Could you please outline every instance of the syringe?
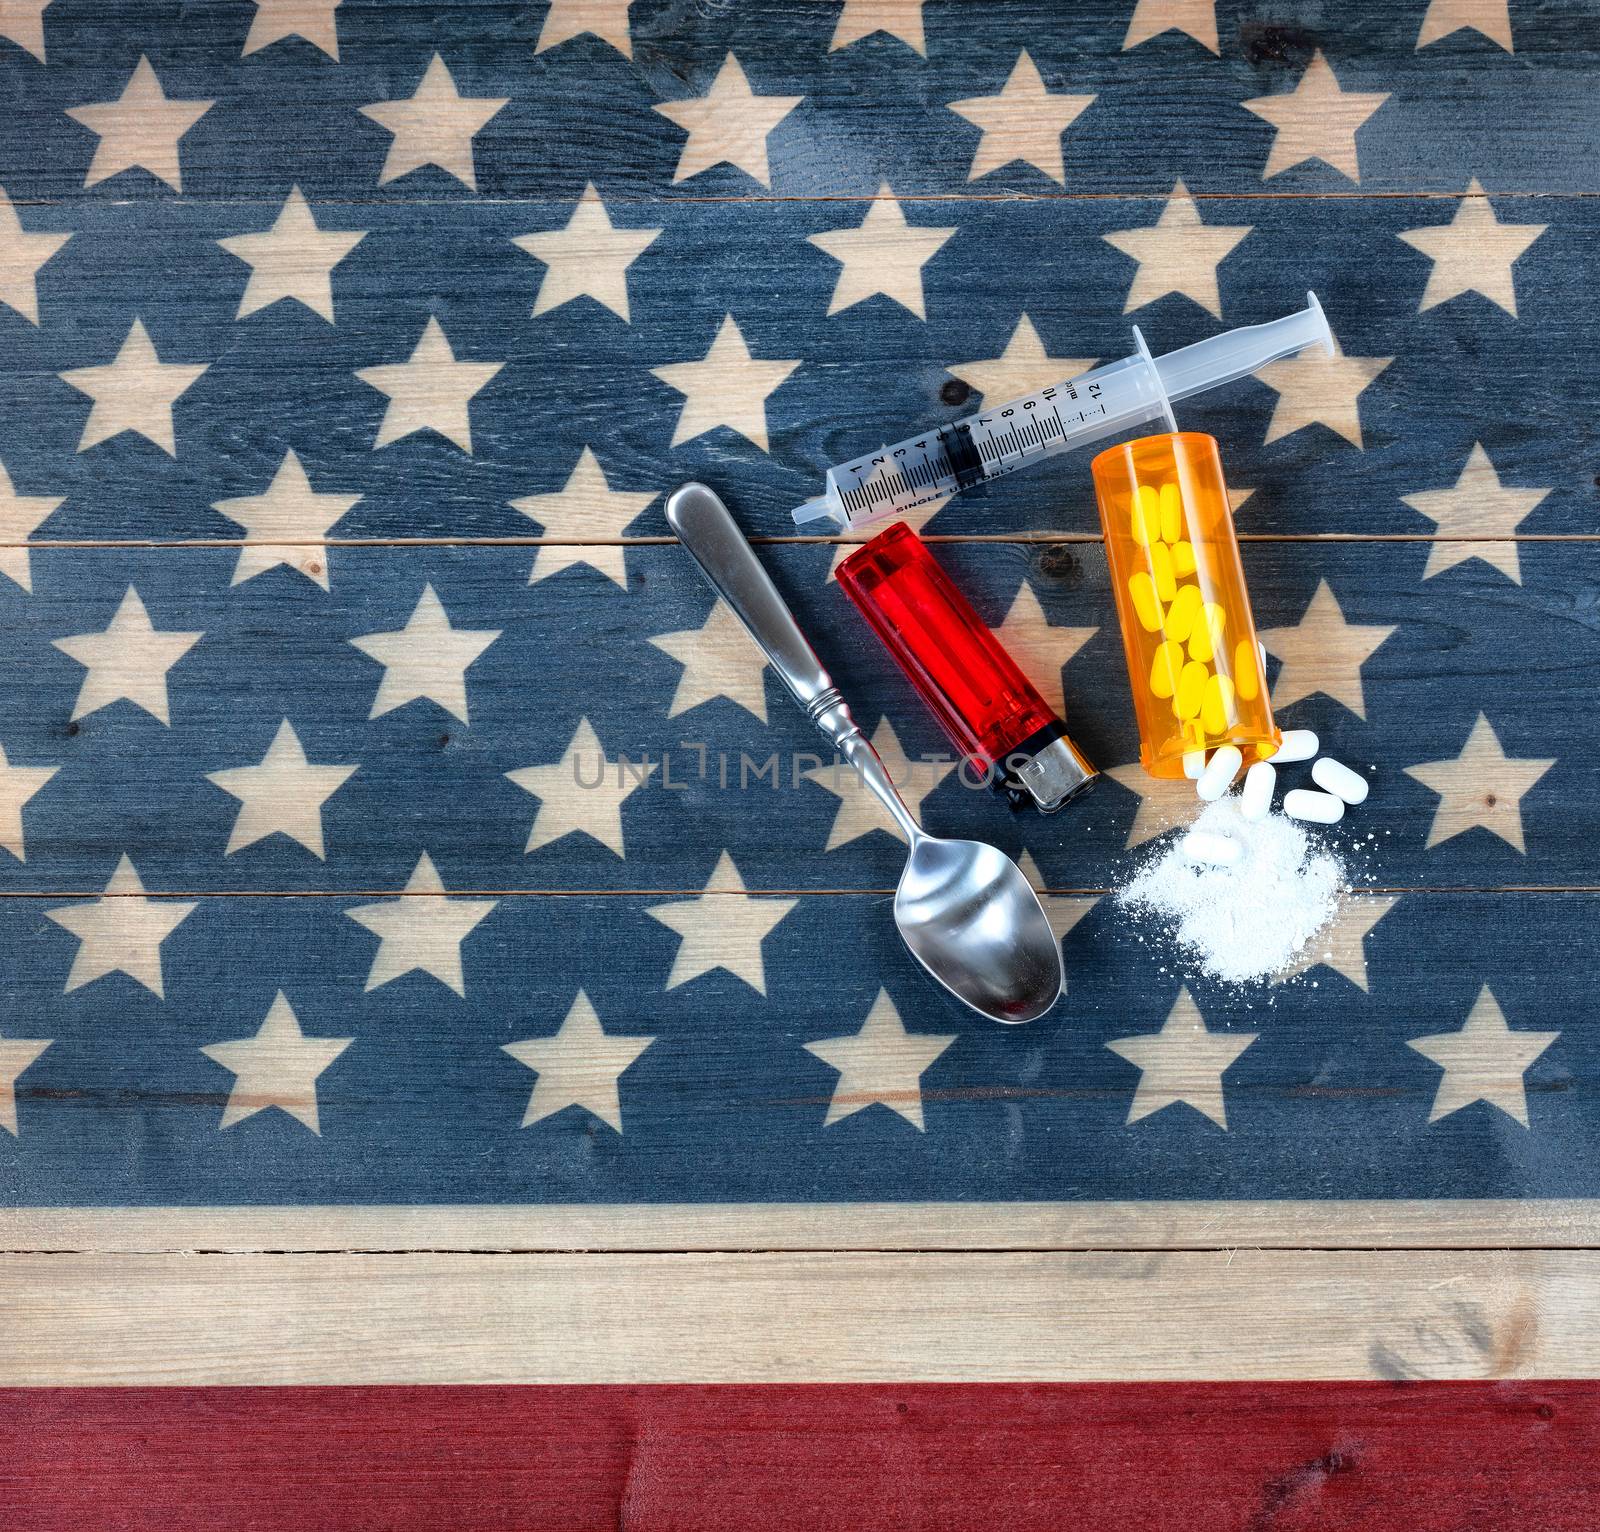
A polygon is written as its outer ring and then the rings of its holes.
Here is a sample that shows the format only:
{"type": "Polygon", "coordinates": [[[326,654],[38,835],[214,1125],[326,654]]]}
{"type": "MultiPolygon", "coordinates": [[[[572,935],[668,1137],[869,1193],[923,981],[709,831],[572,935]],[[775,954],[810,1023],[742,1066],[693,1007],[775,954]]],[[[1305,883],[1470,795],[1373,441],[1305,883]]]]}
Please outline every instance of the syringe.
{"type": "Polygon", "coordinates": [[[803,524],[828,517],[839,527],[852,527],[897,514],[1153,420],[1164,419],[1168,431],[1176,431],[1172,403],[1255,372],[1268,363],[1320,344],[1330,357],[1334,351],[1331,333],[1314,292],[1307,292],[1307,308],[1271,322],[1238,328],[1154,358],[1137,326],[1133,327],[1136,353],[1082,375],[864,455],[828,470],[826,492],[794,509],[793,521],[803,524]]]}

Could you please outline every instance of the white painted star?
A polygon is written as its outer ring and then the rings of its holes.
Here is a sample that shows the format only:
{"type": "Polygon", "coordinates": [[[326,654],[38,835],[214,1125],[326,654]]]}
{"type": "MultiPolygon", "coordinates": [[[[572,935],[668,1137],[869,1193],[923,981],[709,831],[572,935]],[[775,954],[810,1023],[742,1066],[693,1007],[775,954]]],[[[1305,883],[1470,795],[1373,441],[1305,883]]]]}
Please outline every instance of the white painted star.
{"type": "Polygon", "coordinates": [[[183,191],[178,141],[212,108],[214,101],[168,99],[148,59],[141,57],[121,96],[116,101],[66,108],[66,114],[95,133],[100,138],[83,183],[88,188],[128,169],[142,168],[177,191],[183,191]]]}
{"type": "Polygon", "coordinates": [[[12,580],[24,590],[31,591],[31,568],[27,540],[64,501],[66,497],[26,496],[17,493],[4,463],[0,461],[0,574],[12,580]]]}
{"type": "Polygon", "coordinates": [[[1098,627],[1082,628],[1050,624],[1032,587],[1025,578],[1009,611],[995,634],[1001,645],[1011,656],[1059,717],[1066,718],[1063,670],[1083,646],[1099,631],[1098,627]]]}
{"type": "Polygon", "coordinates": [[[1370,992],[1364,939],[1400,900],[1398,895],[1389,896],[1361,894],[1348,896],[1341,903],[1331,923],[1283,970],[1272,978],[1273,984],[1283,983],[1318,966],[1326,966],[1346,978],[1364,992],[1370,992]]]}
{"type": "Polygon", "coordinates": [[[684,667],[667,713],[673,718],[703,703],[723,696],[749,712],[764,724],[767,720],[765,684],[767,661],[736,616],[723,602],[715,603],[702,627],[659,634],[648,641],[684,667]]]}
{"type": "Polygon", "coordinates": [[[1187,35],[1214,54],[1220,54],[1219,39],[1214,0],[1138,0],[1121,48],[1126,51],[1169,30],[1177,30],[1187,35]]]}
{"type": "Polygon", "coordinates": [[[1374,652],[1396,631],[1396,626],[1348,624],[1328,582],[1322,578],[1300,622],[1294,626],[1261,630],[1259,637],[1269,652],[1284,662],[1271,692],[1272,707],[1281,710],[1304,698],[1320,692],[1343,704],[1359,718],[1366,719],[1361,669],[1374,652]]]}
{"type": "Polygon", "coordinates": [[[63,990],[69,993],[105,975],[120,971],[160,998],[165,998],[160,948],[166,939],[197,907],[197,903],[147,897],[141,880],[129,857],[123,854],[102,896],[91,902],[45,911],[48,918],[78,938],[80,945],[63,990]]]}
{"type": "Polygon", "coordinates": [[[1462,29],[1475,30],[1511,54],[1514,50],[1508,0],[1430,0],[1421,27],[1416,45],[1417,51],[1462,29]]]}
{"type": "Polygon", "coordinates": [[[53,0],[0,0],[0,37],[11,41],[42,63],[46,62],[43,14],[53,0]]]}
{"type": "Polygon", "coordinates": [[[413,96],[359,107],[360,113],[374,121],[394,136],[377,183],[383,186],[419,168],[434,165],[476,192],[477,186],[472,139],[511,99],[462,97],[443,58],[435,52],[413,96]]]}
{"type": "Polygon", "coordinates": [[[292,186],[270,230],[220,239],[218,245],[252,267],[236,316],[240,320],[281,300],[296,300],[330,323],[336,322],[330,274],[366,236],[367,231],[321,230],[299,187],[292,186]]]}
{"type": "Polygon", "coordinates": [[[768,154],[768,136],[805,99],[801,96],[764,96],[753,93],[739,61],[729,52],[708,92],[703,96],[657,104],[654,109],[688,133],[673,178],[675,184],[723,162],[729,163],[770,189],[771,181],[768,154]]]}
{"type": "Polygon", "coordinates": [[[354,1043],[354,1038],[308,1037],[285,995],[279,990],[258,1032],[248,1038],[205,1045],[198,1050],[236,1076],[218,1130],[225,1130],[263,1110],[277,1107],[320,1136],[317,1079],[354,1043]]]}
{"type": "Polygon", "coordinates": [[[631,0],[551,0],[550,8],[546,14],[535,49],[536,55],[580,35],[590,34],[611,45],[627,58],[633,57],[628,13],[631,0]]]}
{"type": "Polygon", "coordinates": [[[1174,292],[1187,296],[1220,320],[1222,313],[1217,267],[1252,230],[1253,226],[1206,225],[1201,218],[1196,204],[1181,180],[1176,182],[1155,225],[1105,234],[1104,240],[1139,264],[1122,311],[1131,312],[1174,292]]]}
{"type": "Polygon", "coordinates": [[[9,307],[37,326],[39,322],[37,273],[73,236],[69,233],[24,230],[19,214],[4,188],[0,186],[0,303],[9,307]]]}
{"type": "Polygon", "coordinates": [[[203,632],[156,630],[137,591],[130,585],[106,629],[54,640],[53,645],[87,669],[71,714],[73,721],[124,698],[170,727],[167,673],[203,636],[203,632]]]}
{"type": "Polygon", "coordinates": [[[326,590],[330,588],[329,561],[325,542],[327,532],[363,498],[359,494],[314,491],[297,454],[289,449],[267,488],[260,494],[217,501],[212,508],[245,529],[246,540],[242,542],[230,584],[235,586],[280,564],[289,565],[326,590]]]}
{"type": "Polygon", "coordinates": [[[1048,354],[1029,316],[1023,313],[1001,357],[950,364],[945,369],[979,392],[980,398],[975,408],[979,412],[992,405],[996,407],[1038,388],[1062,382],[1079,375],[1095,365],[1094,359],[1058,357],[1048,354]]]}
{"type": "Polygon", "coordinates": [[[765,452],[769,451],[766,401],[800,365],[800,360],[754,360],[732,313],[726,315],[704,359],[652,368],[653,375],[685,397],[669,446],[674,446],[721,426],[737,431],[765,452]]]}
{"type": "Polygon", "coordinates": [[[56,773],[59,767],[31,767],[11,764],[4,749],[0,745],[0,846],[20,861],[25,861],[25,846],[22,810],[56,773]]]}
{"type": "Polygon", "coordinates": [[[262,761],[256,765],[223,769],[206,774],[209,781],[241,802],[224,854],[229,855],[279,832],[307,849],[320,860],[326,860],[321,812],[323,804],[359,769],[357,765],[310,764],[292,724],[284,718],[262,761]]]}
{"type": "Polygon", "coordinates": [[[832,1091],[824,1128],[878,1103],[899,1114],[919,1131],[926,1131],[920,1078],[957,1039],[955,1035],[909,1033],[887,991],[881,989],[858,1033],[803,1044],[808,1051],[840,1075],[832,1091]]]}
{"type": "Polygon", "coordinates": [[[837,51],[857,41],[881,32],[899,39],[923,57],[927,56],[923,12],[924,0],[845,0],[828,51],[837,51]]]}
{"type": "Polygon", "coordinates": [[[452,627],[445,609],[430,584],[426,585],[404,629],[353,637],[348,642],[385,668],[368,718],[376,718],[420,698],[434,702],[463,723],[469,722],[465,671],[501,636],[501,630],[474,630],[452,627]]]}
{"type": "Polygon", "coordinates": [[[1494,566],[1516,583],[1521,584],[1517,529],[1550,492],[1549,488],[1505,486],[1482,445],[1476,442],[1454,486],[1402,496],[1403,502],[1434,523],[1436,538],[1429,543],[1429,555],[1423,578],[1427,580],[1458,564],[1477,557],[1494,566]]]}
{"type": "Polygon", "coordinates": [[[1110,1040],[1105,1046],[1140,1069],[1141,1077],[1126,1120],[1129,1125],[1177,1103],[1187,1104],[1226,1130],[1227,1124],[1222,1075],[1256,1039],[1256,1033],[1216,1033],[1208,1031],[1196,1005],[1184,987],[1159,1033],[1110,1040]]]}
{"type": "Polygon", "coordinates": [[[280,40],[298,38],[309,43],[337,62],[339,54],[335,16],[340,0],[254,0],[256,12],[242,50],[242,56],[248,56],[280,40]]]}
{"type": "Polygon", "coordinates": [[[1530,1126],[1524,1078],[1526,1070],[1560,1037],[1560,1031],[1511,1030],[1491,990],[1484,985],[1460,1030],[1407,1040],[1408,1046],[1444,1070],[1429,1113],[1430,1124],[1477,1102],[1485,1102],[1513,1118],[1525,1128],[1530,1126]]]}
{"type": "Polygon", "coordinates": [[[53,1040],[10,1038],[0,1037],[0,1125],[14,1136],[19,1136],[19,1123],[15,1095],[15,1082],[52,1044],[53,1040]]]}
{"type": "Polygon", "coordinates": [[[541,800],[525,850],[528,854],[570,833],[584,833],[622,857],[626,857],[621,812],[622,803],[655,772],[657,762],[638,767],[625,759],[608,762],[598,737],[586,717],[582,718],[560,761],[505,773],[519,787],[541,800]]]}
{"type": "Polygon", "coordinates": [[[1193,783],[1184,778],[1172,779],[1154,777],[1136,762],[1108,769],[1104,774],[1114,782],[1136,795],[1137,801],[1134,817],[1126,836],[1125,849],[1133,849],[1167,830],[1191,822],[1203,806],[1196,798],[1193,783]]]}
{"type": "Polygon", "coordinates": [[[1425,847],[1430,848],[1476,827],[1482,827],[1526,855],[1521,806],[1524,797],[1556,762],[1554,758],[1516,758],[1508,756],[1487,717],[1480,712],[1458,757],[1406,767],[1404,772],[1440,796],[1430,827],[1425,847]]]}
{"type": "Polygon", "coordinates": [[[948,102],[949,109],[983,130],[967,179],[974,180],[1019,160],[1028,163],[1059,184],[1066,185],[1061,137],[1065,130],[1096,100],[1096,96],[1050,93],[1027,50],[1022,51],[1000,93],[948,102]]]}
{"type": "Polygon", "coordinates": [[[502,1046],[504,1051],[538,1075],[521,1124],[524,1128],[575,1105],[590,1113],[620,1133],[624,1132],[618,1080],[655,1041],[654,1037],[636,1035],[622,1036],[607,1034],[585,992],[580,989],[560,1029],[553,1036],[532,1038],[502,1046]]]}
{"type": "Polygon", "coordinates": [[[908,224],[887,180],[881,184],[877,198],[869,200],[863,222],[856,227],[832,230],[808,236],[808,241],[842,264],[827,310],[830,315],[880,294],[902,305],[921,320],[926,318],[922,269],[957,231],[955,226],[936,228],[908,224]]]}
{"type": "Polygon", "coordinates": [[[394,899],[348,908],[344,914],[381,939],[364,987],[368,992],[414,971],[429,973],[461,997],[465,992],[461,953],[462,941],[497,907],[498,899],[450,898],[430,856],[423,852],[401,895],[394,899]]]}
{"type": "Polygon", "coordinates": [[[406,362],[361,368],[354,375],[389,398],[374,444],[374,450],[418,431],[432,429],[469,454],[473,453],[469,403],[502,369],[506,363],[458,360],[438,319],[430,316],[414,351],[406,362]]]}
{"type": "Polygon", "coordinates": [[[1365,448],[1357,401],[1366,388],[1393,362],[1393,357],[1347,357],[1335,342],[1335,354],[1330,358],[1319,349],[1271,362],[1257,369],[1256,377],[1280,395],[1264,439],[1266,445],[1309,425],[1321,423],[1359,448],[1365,448]]]}
{"type": "Polygon", "coordinates": [[[764,997],[767,993],[761,947],[766,937],[800,902],[794,898],[750,897],[729,852],[723,851],[701,896],[648,907],[644,912],[677,933],[682,939],[665,987],[668,991],[720,967],[744,981],[764,997]]]}
{"type": "Polygon", "coordinates": [[[114,361],[60,372],[61,379],[94,401],[77,448],[78,453],[128,430],[139,434],[176,457],[173,405],[207,369],[207,364],[163,363],[141,321],[136,317],[114,361]]]}
{"type": "Polygon", "coordinates": [[[1477,292],[1515,318],[1518,312],[1512,266],[1549,227],[1545,224],[1499,222],[1478,180],[1473,177],[1450,222],[1401,231],[1397,237],[1429,258],[1433,265],[1418,309],[1421,313],[1464,293],[1477,292]]]}
{"type": "Polygon", "coordinates": [[[626,591],[627,578],[622,538],[628,526],[657,498],[658,491],[629,491],[612,489],[592,449],[585,445],[562,490],[524,496],[509,502],[515,509],[539,524],[546,537],[561,540],[538,548],[530,570],[529,583],[536,583],[577,565],[588,564],[626,591]]]}
{"type": "Polygon", "coordinates": [[[1308,160],[1318,158],[1353,181],[1360,182],[1356,135],[1364,123],[1389,99],[1388,93],[1367,93],[1342,90],[1330,65],[1319,49],[1293,91],[1242,101],[1242,107],[1272,124],[1276,133],[1262,177],[1267,180],[1308,160]]]}
{"type": "Polygon", "coordinates": [[[1046,881],[1031,853],[1024,851],[1018,861],[1019,868],[1037,895],[1051,927],[1058,941],[1063,940],[1093,909],[1099,903],[1099,896],[1087,895],[1061,895],[1046,892],[1046,881]]]}
{"type": "MultiPolygon", "coordinates": [[[[905,836],[881,804],[861,783],[853,769],[841,761],[808,770],[804,775],[841,799],[824,849],[830,851],[875,831],[884,831],[903,840],[905,836]]],[[[947,757],[940,760],[909,762],[887,717],[883,719],[870,738],[910,812],[920,818],[922,801],[956,768],[956,762],[947,757]]]]}
{"type": "Polygon", "coordinates": [[[588,183],[564,228],[514,237],[511,242],[546,265],[532,312],[534,317],[584,295],[592,298],[627,322],[631,322],[627,273],[634,261],[664,232],[662,228],[615,227],[596,189],[588,183]]]}

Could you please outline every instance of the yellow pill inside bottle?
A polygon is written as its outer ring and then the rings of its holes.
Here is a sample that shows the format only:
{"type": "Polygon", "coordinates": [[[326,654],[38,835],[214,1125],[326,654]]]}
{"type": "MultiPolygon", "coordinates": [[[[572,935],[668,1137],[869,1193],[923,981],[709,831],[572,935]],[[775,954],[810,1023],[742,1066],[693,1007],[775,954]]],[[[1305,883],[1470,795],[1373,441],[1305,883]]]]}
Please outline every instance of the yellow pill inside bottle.
{"type": "Polygon", "coordinates": [[[1212,602],[1204,602],[1192,625],[1189,651],[1191,658],[1209,664],[1214,660],[1216,647],[1222,637],[1226,622],[1226,612],[1220,604],[1212,602]]]}
{"type": "Polygon", "coordinates": [[[1134,542],[1147,548],[1159,535],[1160,506],[1158,493],[1152,486],[1140,485],[1135,489],[1130,509],[1130,531],[1134,542]]]}
{"type": "Polygon", "coordinates": [[[1161,485],[1159,492],[1159,518],[1162,538],[1169,544],[1175,544],[1181,539],[1183,531],[1183,510],[1179,488],[1175,482],[1169,481],[1161,485]]]}
{"type": "Polygon", "coordinates": [[[1213,674],[1204,684],[1201,712],[1202,722],[1209,736],[1224,734],[1237,718],[1234,683],[1225,675],[1213,674]]]}
{"type": "Polygon", "coordinates": [[[1184,662],[1183,650],[1180,644],[1169,640],[1158,645],[1154,653],[1149,680],[1150,688],[1154,695],[1164,699],[1173,697],[1177,689],[1178,681],[1184,662]]]}
{"type": "Polygon", "coordinates": [[[1158,540],[1150,545],[1151,570],[1157,595],[1164,602],[1170,602],[1174,599],[1177,589],[1170,550],[1166,543],[1158,540]]]}
{"type": "Polygon", "coordinates": [[[1167,613],[1163,629],[1166,637],[1182,642],[1188,639],[1194,622],[1202,606],[1202,599],[1198,586],[1188,584],[1178,588],[1167,613]]]}
{"type": "Polygon", "coordinates": [[[1245,701],[1253,701],[1260,693],[1260,675],[1257,651],[1255,645],[1247,640],[1241,640],[1235,645],[1233,675],[1239,697],[1245,701]]]}
{"type": "Polygon", "coordinates": [[[1172,549],[1172,558],[1174,573],[1177,578],[1182,579],[1194,574],[1197,567],[1195,552],[1192,542],[1186,539],[1174,542],[1172,549]]]}
{"type": "Polygon", "coordinates": [[[1140,570],[1129,576],[1127,586],[1133,607],[1139,621],[1146,631],[1155,632],[1162,628],[1165,614],[1157,595],[1153,579],[1147,571],[1140,570]]]}
{"type": "Polygon", "coordinates": [[[1205,665],[1189,660],[1182,669],[1173,701],[1174,713],[1181,719],[1192,719],[1201,713],[1209,673],[1205,665]]]}

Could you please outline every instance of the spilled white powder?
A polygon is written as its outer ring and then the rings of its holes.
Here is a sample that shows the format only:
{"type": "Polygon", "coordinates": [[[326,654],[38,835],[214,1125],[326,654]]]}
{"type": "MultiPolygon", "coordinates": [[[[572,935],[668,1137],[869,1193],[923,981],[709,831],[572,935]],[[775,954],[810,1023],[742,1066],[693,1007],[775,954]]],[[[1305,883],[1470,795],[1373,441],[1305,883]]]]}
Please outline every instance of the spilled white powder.
{"type": "Polygon", "coordinates": [[[1240,861],[1228,866],[1196,865],[1183,854],[1181,834],[1116,895],[1120,903],[1153,911],[1173,922],[1176,939],[1194,952],[1206,974],[1223,981],[1244,982],[1268,978],[1287,967],[1334,915],[1345,881],[1345,869],[1336,857],[1314,841],[1300,824],[1276,812],[1252,823],[1241,816],[1235,794],[1209,804],[1192,828],[1229,836],[1242,846],[1240,861]]]}

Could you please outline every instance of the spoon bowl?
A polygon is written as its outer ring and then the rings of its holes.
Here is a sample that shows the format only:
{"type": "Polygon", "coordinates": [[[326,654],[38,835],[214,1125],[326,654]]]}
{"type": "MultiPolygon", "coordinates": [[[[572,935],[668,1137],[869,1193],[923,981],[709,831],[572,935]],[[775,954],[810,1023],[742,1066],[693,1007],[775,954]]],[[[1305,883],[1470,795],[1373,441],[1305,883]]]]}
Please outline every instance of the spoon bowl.
{"type": "Polygon", "coordinates": [[[997,1021],[1010,1024],[1031,1021],[1046,1013],[1059,997],[1063,978],[1059,945],[1035,893],[1016,863],[993,846],[971,840],[940,839],[923,833],[915,839],[894,900],[895,922],[909,950],[932,976],[961,1001],[997,1021]]]}

